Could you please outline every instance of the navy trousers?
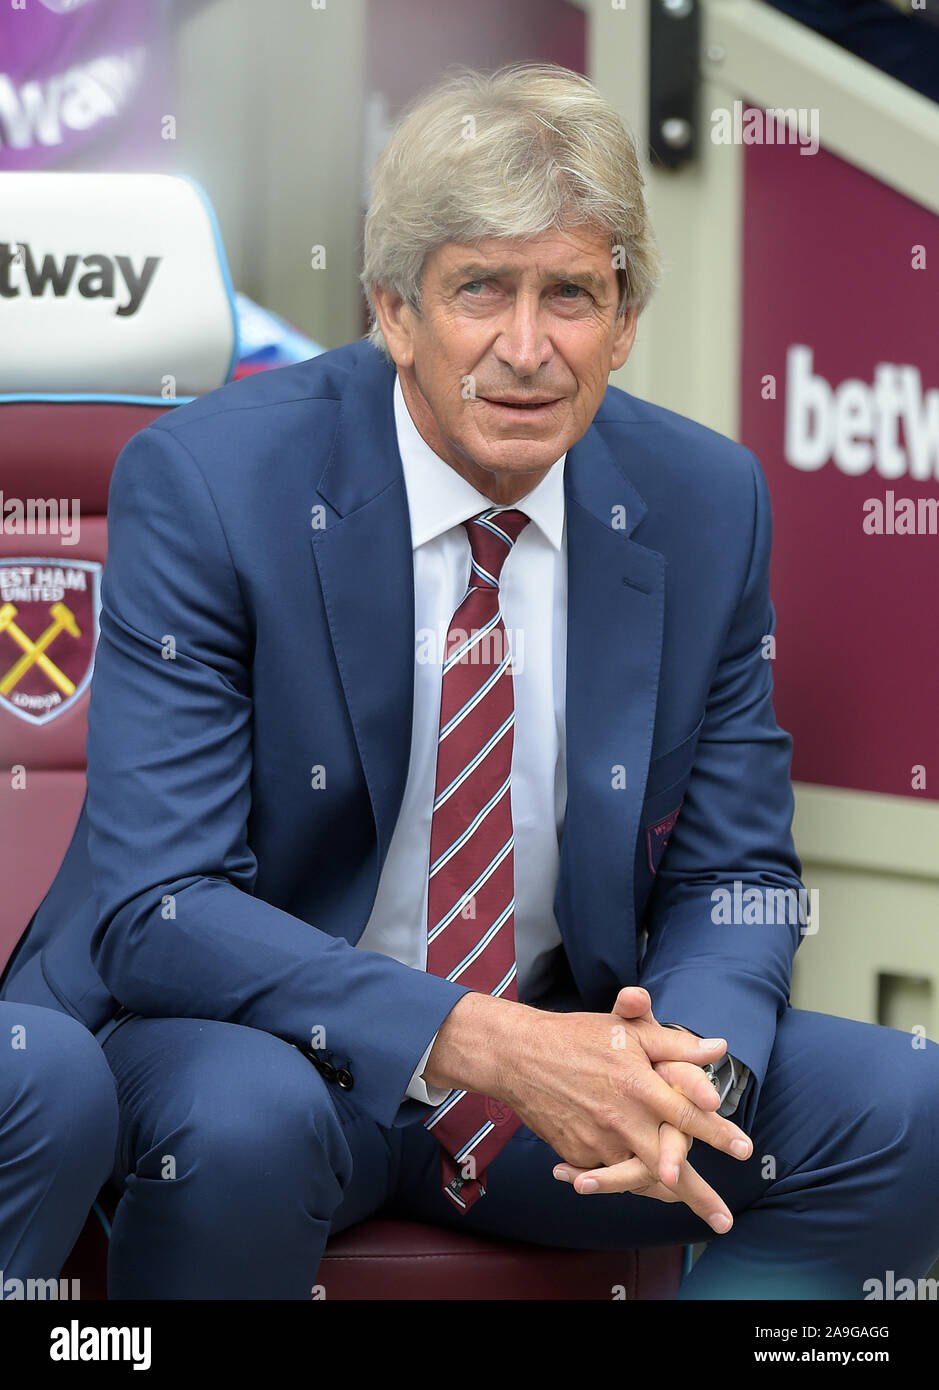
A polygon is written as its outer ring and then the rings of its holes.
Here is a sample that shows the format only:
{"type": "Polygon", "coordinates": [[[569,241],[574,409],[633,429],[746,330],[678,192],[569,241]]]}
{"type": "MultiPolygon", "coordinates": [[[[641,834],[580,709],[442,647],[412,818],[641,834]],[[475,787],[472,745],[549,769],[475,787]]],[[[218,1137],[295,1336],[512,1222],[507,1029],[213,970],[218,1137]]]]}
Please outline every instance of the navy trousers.
{"type": "Polygon", "coordinates": [[[570,1248],[624,1248],[711,1241],[680,1290],[680,1299],[864,1298],[864,1280],[923,1276],[939,1252],[939,1204],[934,1160],[939,1148],[939,1044],[895,1030],[790,1007],[779,1022],[774,1050],[751,1128],[755,1154],[744,1164],[695,1141],[688,1158],[727,1202],[736,1219],[730,1233],[718,1237],[686,1207],[628,1193],[581,1195],[551,1176],[558,1154],[527,1128],[520,1128],[490,1167],[487,1193],[463,1216],[440,1191],[439,1145],[419,1122],[388,1130],[357,1110],[354,1093],[329,1084],[296,1048],[264,1032],[219,1021],[127,1017],[103,1044],[117,1083],[121,1122],[113,1178],[123,1192],[113,1224],[109,1268],[111,1298],[310,1299],[327,1236],[379,1212],[478,1233],[570,1248]]]}
{"type": "Polygon", "coordinates": [[[0,1002],[0,1281],[0,1298],[7,1280],[55,1279],[79,1234],[96,1195],[112,1170],[118,1126],[118,1111],[114,1080],[101,1049],[91,1033],[65,1013],[25,1004],[0,1002]]]}

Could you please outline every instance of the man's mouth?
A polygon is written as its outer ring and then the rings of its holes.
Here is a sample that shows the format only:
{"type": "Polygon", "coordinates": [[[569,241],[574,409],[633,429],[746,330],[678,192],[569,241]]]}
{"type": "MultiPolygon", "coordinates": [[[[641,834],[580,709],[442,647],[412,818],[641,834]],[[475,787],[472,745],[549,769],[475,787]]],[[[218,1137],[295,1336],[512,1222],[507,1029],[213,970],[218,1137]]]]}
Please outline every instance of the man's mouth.
{"type": "Polygon", "coordinates": [[[520,398],[494,398],[480,397],[484,402],[504,411],[510,411],[520,414],[524,413],[533,414],[546,411],[557,402],[559,398],[536,398],[532,399],[520,398]]]}

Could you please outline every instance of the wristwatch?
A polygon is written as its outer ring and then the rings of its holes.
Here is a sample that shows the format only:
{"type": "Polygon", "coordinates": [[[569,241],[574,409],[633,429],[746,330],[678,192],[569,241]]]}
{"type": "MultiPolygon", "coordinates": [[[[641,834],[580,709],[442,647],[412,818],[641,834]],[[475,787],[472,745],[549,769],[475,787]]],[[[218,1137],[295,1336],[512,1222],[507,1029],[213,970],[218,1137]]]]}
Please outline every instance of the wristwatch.
{"type": "MultiPolygon", "coordinates": [[[[735,1112],[750,1076],[749,1068],[728,1052],[715,1063],[704,1064],[702,1069],[717,1091],[721,1102],[717,1114],[722,1117],[727,1118],[735,1112]]],[[[659,1025],[694,1032],[685,1025],[670,1022],[659,1025]]]]}

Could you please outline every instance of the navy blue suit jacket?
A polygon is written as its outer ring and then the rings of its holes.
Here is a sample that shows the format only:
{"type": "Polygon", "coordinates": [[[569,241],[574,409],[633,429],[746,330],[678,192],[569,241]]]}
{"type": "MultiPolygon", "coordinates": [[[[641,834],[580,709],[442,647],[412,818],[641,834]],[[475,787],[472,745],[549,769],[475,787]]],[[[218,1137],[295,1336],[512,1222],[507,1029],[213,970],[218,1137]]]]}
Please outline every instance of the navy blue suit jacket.
{"type": "MultiPolygon", "coordinates": [[[[411,727],[414,650],[413,564],[407,498],[393,420],[394,367],[364,339],[299,365],[252,376],[169,413],[130,439],[115,465],[109,500],[109,548],[89,713],[87,800],[63,865],[12,957],[2,995],[68,1010],[104,1040],[119,1008],[144,1015],[228,1019],[310,1046],[323,1073],[345,1066],[364,1110],[386,1126],[426,1116],[427,1106],[401,1098],[424,1048],[465,988],[354,946],[366,926],[406,784],[411,727]]],[[[752,453],[706,428],[610,386],[588,431],[568,452],[565,468],[569,597],[566,724],[568,795],[555,908],[577,1007],[608,1012],[620,986],[640,982],[650,991],[656,1016],[726,1040],[754,1074],[738,1120],[752,1115],[787,996],[799,925],[714,925],[711,890],[732,883],[799,890],[801,867],[791,840],[790,738],[776,724],[762,639],[775,627],[769,592],[771,521],[766,481],[752,453]]]]}

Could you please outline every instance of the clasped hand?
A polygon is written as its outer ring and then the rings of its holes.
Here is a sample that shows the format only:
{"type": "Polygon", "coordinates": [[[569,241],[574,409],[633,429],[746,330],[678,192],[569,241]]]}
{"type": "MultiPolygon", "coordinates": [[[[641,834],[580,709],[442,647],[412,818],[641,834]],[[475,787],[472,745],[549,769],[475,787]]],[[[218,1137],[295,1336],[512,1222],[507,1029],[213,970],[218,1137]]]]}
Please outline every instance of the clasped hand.
{"type": "MultiPolygon", "coordinates": [[[[618,994],[611,1017],[616,1039],[610,1041],[612,1064],[598,1058],[594,1045],[577,1059],[581,1064],[581,1086],[562,1111],[557,1093],[540,1097],[532,1116],[538,1131],[565,1160],[554,1167],[555,1177],[572,1183],[578,1193],[629,1192],[667,1202],[683,1201],[719,1234],[728,1231],[734,1220],[726,1204],[686,1160],[695,1137],[742,1161],[752,1156],[752,1141],[735,1124],[715,1113],[721,1101],[702,1068],[705,1063],[718,1061],[728,1050],[725,1039],[702,1040],[687,1030],[662,1027],[654,1017],[648,992],[640,987],[626,987],[618,994]]],[[[565,1044],[563,1015],[553,1015],[561,1032],[557,1043],[565,1044]]]]}

